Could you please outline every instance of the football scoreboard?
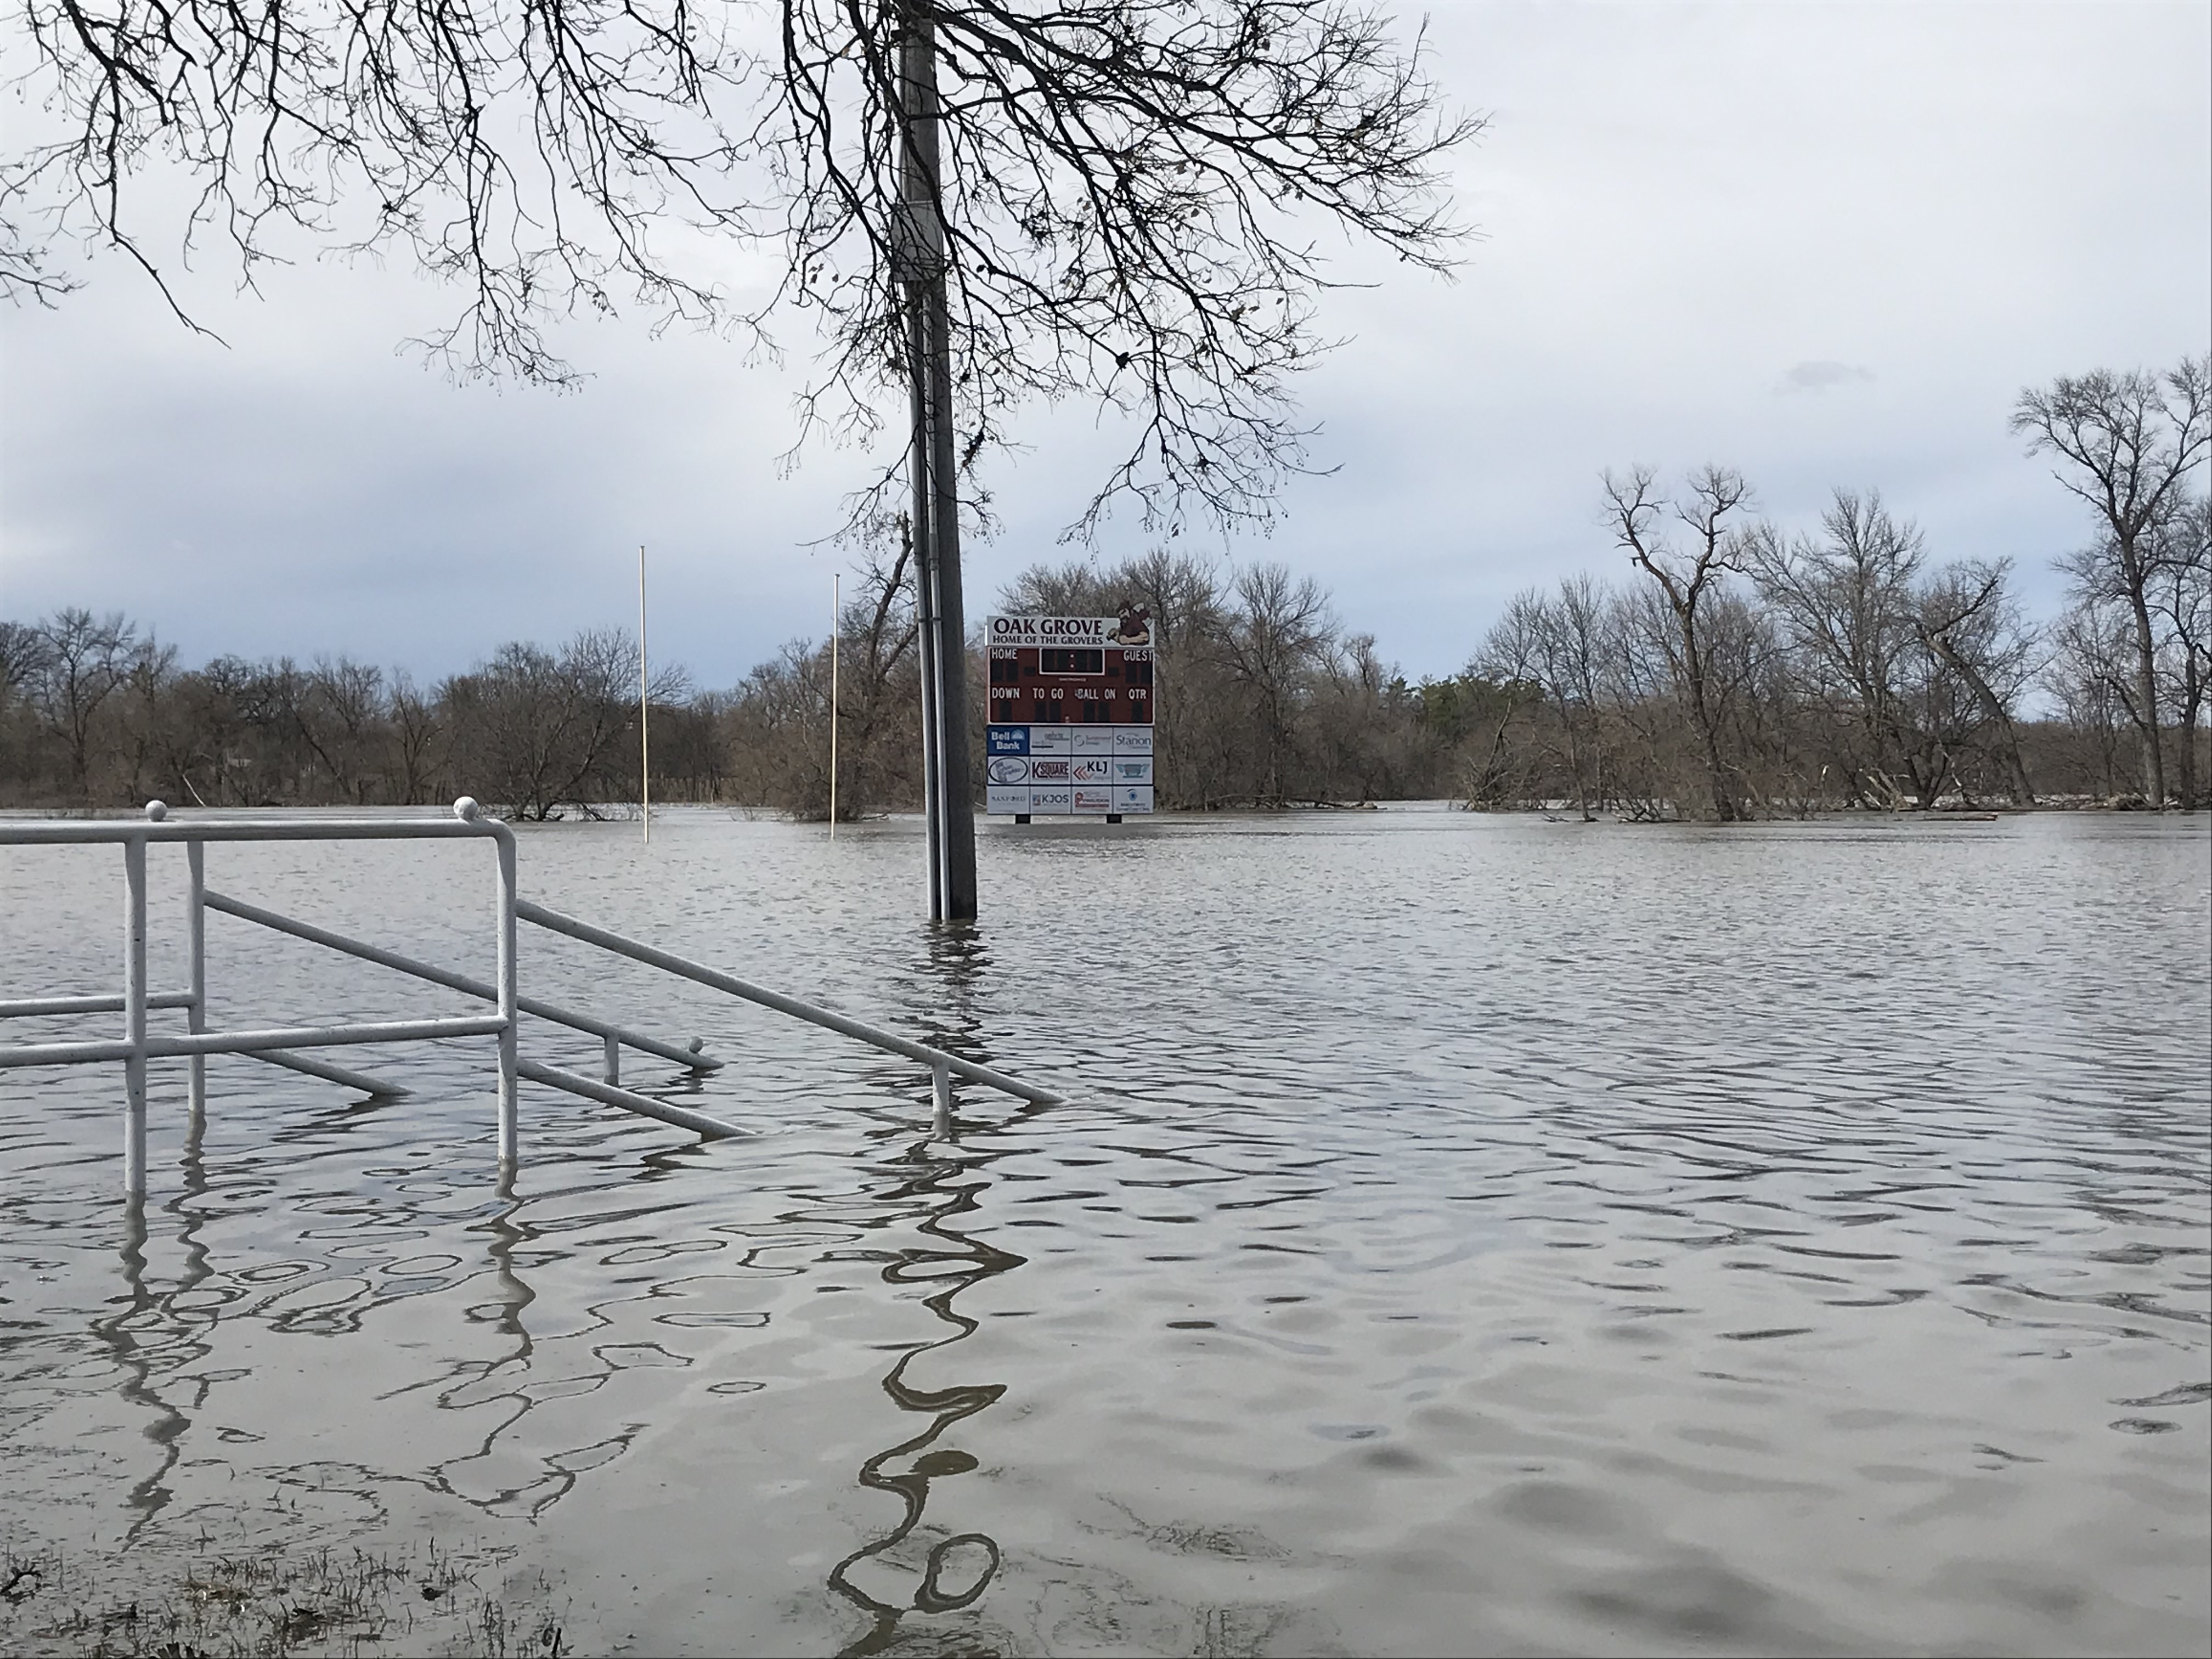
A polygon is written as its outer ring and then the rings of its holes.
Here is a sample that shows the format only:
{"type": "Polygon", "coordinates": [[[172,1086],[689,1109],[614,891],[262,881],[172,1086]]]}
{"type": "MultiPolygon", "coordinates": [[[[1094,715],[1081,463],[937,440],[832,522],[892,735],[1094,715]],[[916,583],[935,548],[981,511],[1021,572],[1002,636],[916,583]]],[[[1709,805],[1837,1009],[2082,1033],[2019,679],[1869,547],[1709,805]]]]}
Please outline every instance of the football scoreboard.
{"type": "Polygon", "coordinates": [[[987,619],[989,690],[986,760],[988,813],[1004,816],[1118,816],[1153,811],[1153,655],[1149,612],[1130,610],[1115,617],[993,616],[987,619]]]}

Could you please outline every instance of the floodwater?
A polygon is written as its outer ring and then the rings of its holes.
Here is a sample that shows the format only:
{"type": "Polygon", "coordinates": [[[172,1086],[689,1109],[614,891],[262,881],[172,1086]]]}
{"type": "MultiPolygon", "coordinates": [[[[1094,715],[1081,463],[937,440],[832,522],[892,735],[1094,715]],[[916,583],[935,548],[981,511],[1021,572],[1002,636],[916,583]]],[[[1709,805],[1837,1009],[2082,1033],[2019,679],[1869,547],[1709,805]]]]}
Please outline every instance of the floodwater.
{"type": "MultiPolygon", "coordinates": [[[[523,831],[526,895],[1069,1090],[1074,1103],[1041,1109],[963,1085],[954,1133],[933,1139],[926,1078],[872,1052],[525,929],[524,989],[708,1044],[730,1065],[698,1087],[634,1056],[628,1075],[758,1132],[715,1144],[532,1086],[515,1193],[495,1190],[489,1041],[338,1054],[414,1091],[378,1103],[240,1057],[213,1060],[204,1128],[187,1123],[183,1061],[155,1062],[151,1188],[140,1226],[120,1199],[118,1066],[0,1075],[0,1539],[64,1547],[126,1577],[215,1546],[483,1545],[559,1605],[570,1652],[1101,1654],[2203,1653],[2208,1642],[2208,1120],[2212,1118],[2212,854],[2205,821],[2092,816],[1691,828],[1586,826],[1405,810],[986,831],[982,928],[944,937],[917,922],[921,836],[910,820],[840,833],[694,810],[657,821],[523,831]]],[[[454,844],[211,848],[211,886],[488,976],[489,850],[454,844]]],[[[112,848],[0,852],[0,996],[115,988],[120,858],[112,848]]],[[[474,1011],[457,998],[214,916],[209,957],[218,1024],[474,1011]]],[[[182,853],[155,850],[155,985],[178,981],[182,853]]],[[[533,1026],[525,1054],[595,1071],[594,1042],[533,1026]]]]}

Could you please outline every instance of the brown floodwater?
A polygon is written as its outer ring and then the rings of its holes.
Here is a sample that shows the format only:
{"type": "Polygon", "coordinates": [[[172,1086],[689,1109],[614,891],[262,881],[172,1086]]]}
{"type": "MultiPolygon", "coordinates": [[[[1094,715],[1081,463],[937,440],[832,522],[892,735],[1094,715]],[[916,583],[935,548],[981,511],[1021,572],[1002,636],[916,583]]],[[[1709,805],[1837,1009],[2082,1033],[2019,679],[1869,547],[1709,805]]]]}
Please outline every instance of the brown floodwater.
{"type": "MultiPolygon", "coordinates": [[[[933,1137],[926,1078],[863,1048],[525,929],[524,989],[690,1038],[732,1062],[700,1084],[632,1055],[627,1077],[757,1132],[717,1143],[526,1087],[520,1180],[496,1190],[488,1041],[337,1054],[412,1091],[375,1103],[240,1057],[213,1060],[204,1125],[188,1122],[182,1061],[155,1063],[150,1193],[140,1214],[120,1200],[120,1067],[0,1073],[0,1538],[146,1583],[209,1548],[462,1547],[495,1553],[507,1592],[556,1606],[570,1652],[1097,1654],[2203,1653],[2212,1510],[2212,847],[2205,820],[2057,814],[1983,823],[1839,821],[1711,829],[1583,825],[1408,809],[986,831],[983,926],[956,935],[919,923],[920,830],[905,820],[840,833],[696,809],[656,822],[523,830],[524,894],[1069,1091],[1073,1103],[1039,1109],[963,1086],[953,1133],[933,1137]]],[[[215,847],[213,886],[479,974],[489,971],[489,861],[480,845],[215,847]]],[[[117,989],[120,857],[112,849],[0,849],[0,996],[117,989]]],[[[218,1024],[476,1011],[456,997],[214,916],[209,963],[218,1024]]],[[[155,983],[180,982],[182,854],[155,849],[155,983]]],[[[532,1026],[524,1053],[594,1072],[592,1041],[532,1026]]],[[[12,1021],[9,1040],[88,1030],[85,1022],[12,1021]]]]}

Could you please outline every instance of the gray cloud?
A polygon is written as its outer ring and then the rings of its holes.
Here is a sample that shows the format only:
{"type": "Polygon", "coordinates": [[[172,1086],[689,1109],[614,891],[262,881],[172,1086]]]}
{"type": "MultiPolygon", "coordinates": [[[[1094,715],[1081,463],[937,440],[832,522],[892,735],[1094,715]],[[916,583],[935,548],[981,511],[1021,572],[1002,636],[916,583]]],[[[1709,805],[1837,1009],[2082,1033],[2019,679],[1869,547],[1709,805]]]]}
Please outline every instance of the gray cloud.
{"type": "Polygon", "coordinates": [[[1870,369],[1832,360],[1814,360],[1798,362],[1785,371],[1777,392],[1786,393],[1822,392],[1850,383],[1873,380],[1876,378],[1870,369]]]}

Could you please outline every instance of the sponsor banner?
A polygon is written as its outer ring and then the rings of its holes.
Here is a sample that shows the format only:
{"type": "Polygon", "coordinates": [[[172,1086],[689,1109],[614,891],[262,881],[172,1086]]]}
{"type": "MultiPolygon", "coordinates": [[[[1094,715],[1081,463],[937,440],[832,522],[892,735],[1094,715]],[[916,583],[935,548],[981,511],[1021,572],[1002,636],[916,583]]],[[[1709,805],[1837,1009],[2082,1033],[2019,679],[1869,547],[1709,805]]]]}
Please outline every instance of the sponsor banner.
{"type": "Polygon", "coordinates": [[[1104,784],[1113,781],[1112,760],[1106,757],[1079,757],[1071,762],[1071,779],[1076,784],[1104,784]]]}
{"type": "Polygon", "coordinates": [[[1142,785],[1149,786],[1153,782],[1152,761],[1149,757],[1133,758],[1116,756],[1111,762],[1110,781],[1118,786],[1142,785]]]}
{"type": "Polygon", "coordinates": [[[1031,790],[1025,786],[1005,786],[994,784],[987,787],[987,812],[992,815],[1025,814],[1032,812],[1031,790]]]}
{"type": "Polygon", "coordinates": [[[1027,755],[1030,751],[1030,729],[1024,726],[993,726],[988,728],[988,754],[993,757],[1027,755]]]}
{"type": "Polygon", "coordinates": [[[987,778],[991,784],[1006,785],[1025,783],[1030,780],[1030,760],[1021,756],[993,754],[987,762],[987,778]]]}
{"type": "Polygon", "coordinates": [[[1033,726],[1029,727],[1029,754],[1036,755],[1067,756],[1073,752],[1074,728],[1058,726],[1033,726]]]}
{"type": "Polygon", "coordinates": [[[1116,756],[1150,756],[1153,753],[1152,728],[1148,726],[1117,727],[1114,733],[1114,751],[1116,756]]]}
{"type": "Polygon", "coordinates": [[[1072,751],[1077,757],[1111,757],[1115,751],[1115,732],[1110,728],[1077,726],[1070,731],[1073,740],[1072,751]]]}
{"type": "Polygon", "coordinates": [[[1072,788],[1065,786],[1032,787],[1029,792],[1031,805],[1029,809],[1033,815],[1071,815],[1074,810],[1072,788]]]}
{"type": "Polygon", "coordinates": [[[1109,810],[1116,814],[1151,814],[1153,810],[1153,789],[1149,786],[1134,787],[1117,785],[1109,791],[1112,805],[1109,810]]]}
{"type": "Polygon", "coordinates": [[[1109,813],[1116,810],[1112,804],[1113,793],[1110,788],[1077,787],[1073,791],[1073,811],[1078,815],[1109,813]]]}

